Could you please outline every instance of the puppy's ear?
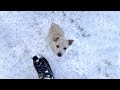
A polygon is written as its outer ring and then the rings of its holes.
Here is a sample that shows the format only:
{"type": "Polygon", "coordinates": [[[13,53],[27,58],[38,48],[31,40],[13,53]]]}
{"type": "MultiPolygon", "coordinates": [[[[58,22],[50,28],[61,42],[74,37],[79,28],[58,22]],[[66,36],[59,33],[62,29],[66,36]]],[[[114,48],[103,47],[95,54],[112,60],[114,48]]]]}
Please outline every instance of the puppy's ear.
{"type": "Polygon", "coordinates": [[[59,37],[60,36],[55,36],[57,37],[53,37],[53,41],[58,41],[59,37]]]}
{"type": "Polygon", "coordinates": [[[75,40],[68,40],[68,45],[70,46],[73,42],[75,40]]]}

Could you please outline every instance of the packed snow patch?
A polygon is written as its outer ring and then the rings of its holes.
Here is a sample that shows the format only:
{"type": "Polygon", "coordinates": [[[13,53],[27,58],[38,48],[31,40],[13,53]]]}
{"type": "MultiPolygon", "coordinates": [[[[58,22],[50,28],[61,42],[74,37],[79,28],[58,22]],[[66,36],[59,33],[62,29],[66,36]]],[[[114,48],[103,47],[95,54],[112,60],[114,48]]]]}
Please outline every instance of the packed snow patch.
{"type": "Polygon", "coordinates": [[[120,12],[114,11],[109,12],[91,11],[87,12],[87,11],[53,11],[16,11],[1,11],[0,14],[0,74],[0,78],[15,79],[37,79],[38,77],[37,73],[34,68],[32,60],[32,57],[38,54],[44,56],[48,61],[50,65],[56,79],[87,79],[94,78],[92,79],[101,78],[109,79],[112,78],[120,78],[120,23],[119,25],[120,19],[120,12]],[[74,41],[72,45],[68,48],[65,54],[61,57],[60,58],[55,55],[52,51],[46,39],[50,26],[52,22],[59,24],[63,29],[64,32],[67,39],[74,39],[74,41]]]}

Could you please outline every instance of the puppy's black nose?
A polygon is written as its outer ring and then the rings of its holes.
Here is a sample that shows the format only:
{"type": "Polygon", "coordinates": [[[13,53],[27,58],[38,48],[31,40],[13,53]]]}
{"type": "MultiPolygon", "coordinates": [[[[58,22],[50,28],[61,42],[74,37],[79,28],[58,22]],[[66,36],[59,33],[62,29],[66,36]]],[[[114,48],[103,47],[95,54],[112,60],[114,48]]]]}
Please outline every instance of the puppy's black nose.
{"type": "Polygon", "coordinates": [[[63,55],[60,53],[56,54],[60,57],[63,55]]]}

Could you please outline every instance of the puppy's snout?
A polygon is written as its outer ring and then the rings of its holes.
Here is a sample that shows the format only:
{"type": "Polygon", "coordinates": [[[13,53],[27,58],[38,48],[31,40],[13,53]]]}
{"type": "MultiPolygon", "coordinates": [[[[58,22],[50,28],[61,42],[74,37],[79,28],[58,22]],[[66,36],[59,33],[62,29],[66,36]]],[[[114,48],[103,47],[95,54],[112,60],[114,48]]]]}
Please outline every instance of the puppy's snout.
{"type": "Polygon", "coordinates": [[[60,53],[56,54],[60,57],[63,55],[60,53]]]}

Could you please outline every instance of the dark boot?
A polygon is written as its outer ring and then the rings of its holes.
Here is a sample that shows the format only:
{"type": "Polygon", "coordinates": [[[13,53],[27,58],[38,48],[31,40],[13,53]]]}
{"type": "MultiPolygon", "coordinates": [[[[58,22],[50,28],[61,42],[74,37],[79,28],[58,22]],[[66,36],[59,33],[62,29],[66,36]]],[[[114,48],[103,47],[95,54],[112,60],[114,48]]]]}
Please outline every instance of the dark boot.
{"type": "Polygon", "coordinates": [[[40,79],[54,79],[53,73],[47,60],[42,56],[39,58],[36,56],[35,56],[31,59],[33,59],[33,63],[36,70],[40,79]]]}

